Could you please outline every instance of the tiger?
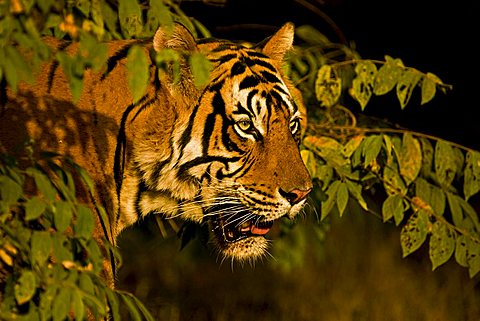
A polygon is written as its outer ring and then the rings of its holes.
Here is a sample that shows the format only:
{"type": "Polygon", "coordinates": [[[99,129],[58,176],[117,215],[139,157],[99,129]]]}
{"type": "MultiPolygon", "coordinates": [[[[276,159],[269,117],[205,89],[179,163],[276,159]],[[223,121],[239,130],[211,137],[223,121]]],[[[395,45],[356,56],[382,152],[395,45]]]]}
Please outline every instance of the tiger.
{"type": "MultiPolygon", "coordinates": [[[[104,70],[86,69],[83,78],[83,89],[79,100],[74,102],[64,71],[57,61],[46,62],[40,69],[33,84],[21,83],[16,92],[6,88],[6,100],[0,112],[0,153],[10,153],[19,149],[19,143],[33,137],[37,150],[48,150],[70,157],[89,173],[98,192],[91,201],[103,205],[108,215],[108,230],[97,221],[95,235],[105,236],[114,243],[123,230],[150,215],[161,215],[166,219],[175,218],[209,227],[209,241],[222,257],[241,262],[256,260],[268,254],[269,241],[266,236],[274,223],[284,217],[293,219],[302,211],[312,187],[312,180],[301,156],[299,145],[306,122],[306,110],[300,93],[284,74],[283,66],[286,55],[293,47],[294,25],[288,22],[267,39],[253,46],[212,38],[196,39],[188,29],[177,22],[171,31],[161,26],[150,41],[138,39],[108,41],[108,60],[104,70]],[[149,85],[143,96],[135,102],[127,84],[127,54],[133,45],[141,45],[149,60],[149,85]],[[208,83],[200,87],[196,85],[186,57],[194,53],[202,53],[212,64],[208,83]],[[169,48],[183,54],[179,76],[176,80],[172,66],[161,68],[153,61],[152,54],[169,48]]],[[[54,52],[61,50],[73,56],[78,51],[78,43],[49,38],[47,42],[54,52]]]]}

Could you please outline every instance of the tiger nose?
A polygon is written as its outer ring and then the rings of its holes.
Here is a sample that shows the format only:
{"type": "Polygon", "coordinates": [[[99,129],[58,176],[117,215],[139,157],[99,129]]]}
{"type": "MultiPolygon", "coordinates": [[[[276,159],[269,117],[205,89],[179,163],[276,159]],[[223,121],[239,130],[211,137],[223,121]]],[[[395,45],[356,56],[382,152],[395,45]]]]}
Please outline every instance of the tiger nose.
{"type": "Polygon", "coordinates": [[[297,204],[305,199],[308,195],[311,192],[312,188],[309,188],[305,190],[298,189],[294,189],[288,192],[286,192],[281,189],[279,189],[279,191],[280,195],[286,199],[292,206],[297,204]]]}

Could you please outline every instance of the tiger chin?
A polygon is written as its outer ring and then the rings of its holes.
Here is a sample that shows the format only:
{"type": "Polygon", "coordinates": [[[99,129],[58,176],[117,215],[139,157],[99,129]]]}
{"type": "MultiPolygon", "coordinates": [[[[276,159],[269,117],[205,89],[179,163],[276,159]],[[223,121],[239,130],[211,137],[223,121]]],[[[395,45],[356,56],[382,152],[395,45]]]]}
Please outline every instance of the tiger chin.
{"type": "MultiPolygon", "coordinates": [[[[110,230],[102,229],[101,222],[97,222],[96,235],[105,236],[114,242],[122,230],[149,215],[161,215],[167,219],[175,217],[209,226],[211,242],[225,258],[242,261],[253,260],[266,254],[269,241],[265,237],[274,222],[284,217],[292,219],[300,212],[312,187],[311,179],[302,161],[298,147],[306,119],[301,96],[281,71],[285,55],[292,47],[295,27],[288,22],[273,35],[257,45],[249,48],[226,40],[208,39],[196,40],[184,26],[176,23],[172,32],[159,28],[152,41],[138,40],[119,40],[108,43],[109,57],[106,67],[102,71],[85,70],[82,94],[78,102],[73,102],[66,77],[60,65],[55,62],[46,63],[37,74],[35,85],[21,84],[16,93],[7,88],[7,102],[1,107],[0,152],[13,152],[28,136],[36,139],[38,150],[52,150],[69,156],[86,169],[94,181],[98,192],[95,199],[86,201],[102,205],[108,213],[110,230]],[[133,46],[141,46],[149,58],[165,49],[175,50],[181,55],[180,76],[176,78],[173,65],[159,67],[150,59],[150,82],[144,96],[134,103],[128,88],[126,64],[128,50],[133,46]],[[190,55],[198,52],[203,53],[212,64],[209,84],[196,88],[187,60],[190,55]]],[[[62,50],[72,55],[77,52],[79,45],[49,38],[48,43],[53,51],[62,50]]]]}

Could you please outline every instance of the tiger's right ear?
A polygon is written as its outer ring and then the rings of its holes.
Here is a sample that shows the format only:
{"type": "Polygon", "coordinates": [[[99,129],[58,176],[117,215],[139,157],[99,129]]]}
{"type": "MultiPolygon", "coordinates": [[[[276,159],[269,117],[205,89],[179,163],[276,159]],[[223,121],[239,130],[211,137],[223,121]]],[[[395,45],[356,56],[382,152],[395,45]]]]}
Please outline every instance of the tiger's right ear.
{"type": "Polygon", "coordinates": [[[194,36],[191,33],[186,27],[179,23],[175,22],[173,28],[173,30],[169,30],[165,27],[161,27],[157,30],[153,39],[153,45],[154,49],[158,52],[163,49],[167,49],[167,48],[179,51],[190,52],[197,50],[197,48],[194,36]]]}

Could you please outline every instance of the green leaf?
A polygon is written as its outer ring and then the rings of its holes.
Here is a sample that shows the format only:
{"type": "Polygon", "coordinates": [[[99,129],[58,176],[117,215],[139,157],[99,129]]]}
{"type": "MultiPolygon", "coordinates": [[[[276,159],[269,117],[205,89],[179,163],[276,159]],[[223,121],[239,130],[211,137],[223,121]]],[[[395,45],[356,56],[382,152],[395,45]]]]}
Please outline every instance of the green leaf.
{"type": "Polygon", "coordinates": [[[337,180],[330,184],[326,192],[327,196],[327,200],[326,201],[321,203],[321,220],[323,220],[328,216],[336,202],[336,194],[339,186],[341,182],[337,180]]]}
{"type": "Polygon", "coordinates": [[[480,273],[480,244],[477,243],[470,239],[468,243],[467,241],[467,248],[468,256],[467,258],[469,270],[469,274],[470,278],[473,278],[479,271],[480,273]]]}
{"type": "Polygon", "coordinates": [[[362,186],[361,184],[347,179],[345,182],[347,186],[349,193],[357,200],[359,204],[364,210],[369,211],[368,206],[362,195],[362,186]]]}
{"type": "Polygon", "coordinates": [[[72,96],[74,102],[78,102],[80,98],[82,91],[83,85],[83,70],[84,66],[77,61],[76,57],[71,57],[65,52],[60,51],[56,53],[56,58],[60,64],[66,77],[68,81],[72,96]],[[81,69],[82,70],[81,74],[77,71],[81,69]]]}
{"type": "Polygon", "coordinates": [[[73,313],[74,320],[83,320],[85,313],[85,309],[84,305],[80,291],[76,288],[71,291],[71,309],[73,313]]]}
{"type": "Polygon", "coordinates": [[[436,221],[432,227],[429,248],[429,256],[432,263],[432,270],[434,270],[439,266],[443,264],[449,260],[453,253],[455,249],[456,243],[455,237],[455,233],[443,223],[436,221]]]}
{"type": "Polygon", "coordinates": [[[427,235],[428,215],[425,211],[421,209],[414,213],[408,220],[405,226],[402,228],[400,238],[403,255],[405,257],[419,249],[426,239],[427,235]]]}
{"type": "Polygon", "coordinates": [[[386,55],[386,63],[379,68],[378,72],[375,77],[374,86],[374,91],[373,91],[375,95],[383,95],[387,93],[393,89],[397,83],[403,71],[403,64],[400,59],[394,59],[386,55]]]}
{"type": "Polygon", "coordinates": [[[324,164],[326,165],[321,165],[317,167],[316,171],[316,175],[315,177],[319,179],[322,184],[321,186],[322,190],[324,190],[329,186],[332,179],[334,175],[334,171],[332,167],[329,165],[324,164]]]}
{"type": "Polygon", "coordinates": [[[429,177],[430,177],[433,171],[433,167],[434,151],[432,144],[427,139],[421,138],[420,138],[422,153],[422,166],[421,170],[422,176],[429,177]]]}
{"type": "Polygon", "coordinates": [[[402,110],[406,106],[410,99],[414,89],[418,83],[421,77],[420,73],[416,70],[406,69],[403,73],[398,81],[396,89],[397,96],[400,103],[402,110]]]}
{"type": "Polygon", "coordinates": [[[55,203],[55,207],[53,208],[53,212],[54,222],[56,229],[60,232],[64,232],[69,226],[71,222],[72,218],[72,210],[69,204],[65,202],[58,201],[56,202],[55,203]]]}
{"type": "Polygon", "coordinates": [[[456,156],[454,152],[454,148],[448,143],[441,140],[436,143],[435,152],[435,171],[439,182],[442,187],[446,189],[450,186],[454,179],[457,169],[457,165],[455,161],[456,156]]]}
{"type": "Polygon", "coordinates": [[[53,321],[64,321],[64,320],[67,316],[70,309],[71,301],[71,296],[72,290],[68,287],[61,287],[58,293],[53,302],[52,311],[53,321]]]}
{"type": "Polygon", "coordinates": [[[456,240],[455,256],[455,260],[456,260],[458,264],[464,267],[468,267],[468,263],[467,258],[468,257],[467,248],[468,238],[464,235],[459,235],[456,240]]]}
{"type": "Polygon", "coordinates": [[[441,83],[441,80],[435,75],[431,73],[427,73],[423,78],[422,80],[421,87],[421,105],[425,104],[431,100],[432,100],[435,95],[436,91],[436,87],[437,83],[441,83]]]}
{"type": "Polygon", "coordinates": [[[44,195],[47,200],[54,201],[57,195],[57,192],[50,180],[50,178],[41,171],[35,168],[28,168],[27,173],[32,176],[33,176],[36,186],[39,192],[40,192],[44,195]]]}
{"type": "Polygon", "coordinates": [[[213,65],[207,58],[204,54],[195,52],[196,53],[191,54],[189,58],[189,62],[193,77],[195,86],[197,87],[201,87],[205,85],[209,82],[210,77],[210,73],[212,69],[213,65]]]}
{"type": "Polygon", "coordinates": [[[402,222],[404,215],[405,207],[404,209],[403,199],[398,195],[389,195],[382,205],[382,213],[383,221],[385,222],[389,220],[393,217],[397,226],[402,222]]]}
{"type": "Polygon", "coordinates": [[[462,208],[460,202],[461,198],[459,196],[449,192],[446,193],[446,194],[452,217],[452,220],[455,226],[459,227],[463,227],[464,225],[464,217],[462,208]]]}
{"type": "Polygon", "coordinates": [[[465,197],[468,200],[472,196],[480,191],[480,154],[479,152],[471,150],[467,152],[466,159],[466,164],[464,172],[464,184],[463,188],[465,197]]]}
{"type": "Polygon", "coordinates": [[[118,11],[118,15],[120,24],[122,31],[126,38],[130,38],[141,34],[143,25],[141,8],[136,0],[123,0],[119,2],[118,11]]]}
{"type": "Polygon", "coordinates": [[[86,293],[92,295],[94,295],[95,287],[93,282],[89,274],[85,273],[81,273],[79,276],[79,288],[86,293]]]}
{"type": "Polygon", "coordinates": [[[313,46],[324,46],[330,44],[331,44],[331,42],[326,36],[310,25],[301,25],[295,29],[295,35],[309,44],[313,46]]]}
{"type": "Polygon", "coordinates": [[[377,69],[375,65],[372,61],[368,60],[364,60],[359,62],[358,62],[355,68],[356,77],[353,81],[350,90],[350,95],[356,100],[360,103],[362,109],[363,111],[370,98],[373,92],[375,77],[377,73],[377,69]]]}
{"type": "Polygon", "coordinates": [[[33,272],[29,270],[23,270],[21,275],[17,281],[14,288],[15,298],[18,304],[21,305],[31,300],[35,293],[37,289],[37,283],[36,278],[33,272]]]}
{"type": "Polygon", "coordinates": [[[381,149],[383,144],[383,140],[381,135],[372,135],[367,137],[366,137],[364,142],[362,154],[364,155],[364,162],[365,166],[367,166],[371,164],[377,157],[380,152],[381,149]]]}
{"type": "Polygon", "coordinates": [[[365,137],[364,135],[357,135],[353,137],[349,139],[349,140],[344,146],[342,151],[344,156],[348,158],[350,158],[357,149],[361,144],[365,137]]]}
{"type": "Polygon", "coordinates": [[[318,70],[315,85],[315,89],[316,97],[322,106],[326,107],[330,107],[334,105],[338,100],[341,94],[342,86],[342,82],[335,69],[328,65],[324,65],[318,70]]]}
{"type": "Polygon", "coordinates": [[[349,196],[347,185],[343,182],[338,186],[338,189],[336,195],[336,201],[340,217],[342,217],[347,205],[349,196]]]}
{"type": "Polygon", "coordinates": [[[47,261],[50,256],[52,248],[52,242],[50,234],[48,231],[33,231],[32,236],[30,241],[31,245],[31,249],[30,254],[31,254],[32,264],[36,264],[39,266],[43,266],[47,261]]]}
{"type": "Polygon", "coordinates": [[[131,47],[128,53],[126,66],[128,71],[127,78],[129,88],[133,96],[133,102],[135,103],[139,101],[144,95],[149,82],[149,65],[147,60],[146,53],[140,46],[136,45],[131,47]]]}
{"type": "Polygon", "coordinates": [[[3,176],[0,176],[0,198],[3,203],[7,206],[16,203],[22,194],[22,188],[19,184],[9,177],[5,176],[1,175],[3,176]]]}
{"type": "Polygon", "coordinates": [[[53,235],[52,236],[53,254],[56,261],[60,263],[64,261],[73,261],[73,255],[71,249],[67,248],[67,247],[69,243],[67,239],[64,235],[57,233],[53,235]]]}
{"type": "Polygon", "coordinates": [[[77,209],[77,213],[76,222],[74,226],[74,231],[77,237],[88,239],[91,238],[94,228],[94,224],[95,224],[92,212],[88,207],[82,205],[78,205],[77,209]]]}
{"type": "Polygon", "coordinates": [[[51,320],[52,314],[52,304],[57,292],[58,288],[59,287],[55,284],[49,284],[44,291],[40,297],[40,303],[39,307],[40,317],[41,320],[51,320]]]}
{"type": "Polygon", "coordinates": [[[406,132],[403,136],[402,147],[398,156],[399,167],[400,169],[400,174],[403,178],[407,186],[412,182],[413,182],[418,175],[422,166],[422,153],[419,141],[412,136],[411,133],[406,132]]]}
{"type": "Polygon", "coordinates": [[[445,194],[443,190],[429,183],[425,180],[421,178],[417,178],[415,182],[415,192],[417,197],[418,197],[430,206],[436,215],[443,215],[445,210],[446,200],[445,194]]]}
{"type": "Polygon", "coordinates": [[[308,150],[301,150],[301,156],[304,163],[311,177],[316,177],[317,165],[317,164],[314,153],[308,150]]]}
{"type": "Polygon", "coordinates": [[[384,185],[385,189],[389,195],[394,195],[398,194],[402,195],[406,195],[407,188],[400,175],[397,168],[396,164],[390,161],[384,168],[383,175],[384,185]]]}
{"type": "Polygon", "coordinates": [[[318,137],[314,136],[306,136],[303,141],[304,146],[311,150],[316,154],[322,158],[330,165],[335,168],[339,168],[345,166],[349,164],[349,159],[344,156],[342,152],[343,146],[338,142],[336,140],[329,137],[323,136],[318,137]]]}
{"type": "Polygon", "coordinates": [[[120,293],[120,296],[123,300],[130,314],[131,318],[131,320],[136,321],[142,321],[142,318],[140,313],[130,294],[128,293],[120,293]]]}
{"type": "Polygon", "coordinates": [[[112,317],[112,321],[120,321],[121,319],[119,309],[119,301],[117,295],[111,289],[107,288],[105,288],[105,292],[107,297],[108,303],[110,309],[110,313],[112,317]]]}
{"type": "Polygon", "coordinates": [[[25,202],[25,213],[26,211],[25,219],[28,220],[34,220],[38,218],[42,215],[46,208],[46,205],[45,201],[36,196],[35,196],[25,202]]]}

